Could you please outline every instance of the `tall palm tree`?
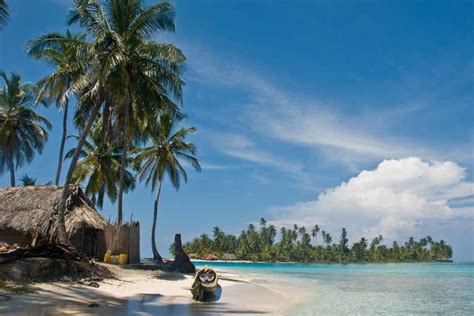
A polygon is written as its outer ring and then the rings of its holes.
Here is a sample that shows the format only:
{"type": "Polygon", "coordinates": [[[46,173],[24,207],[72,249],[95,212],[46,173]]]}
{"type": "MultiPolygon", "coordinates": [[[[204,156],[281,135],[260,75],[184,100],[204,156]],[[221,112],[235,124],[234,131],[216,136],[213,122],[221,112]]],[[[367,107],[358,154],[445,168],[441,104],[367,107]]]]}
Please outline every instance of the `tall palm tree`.
{"type": "Polygon", "coordinates": [[[315,224],[312,230],[312,233],[311,234],[315,241],[315,246],[317,246],[317,234],[319,233],[320,229],[319,225],[315,224]]]}
{"type": "Polygon", "coordinates": [[[12,73],[9,79],[4,71],[0,71],[0,76],[5,82],[5,86],[0,92],[0,174],[3,174],[6,170],[10,171],[11,186],[15,187],[15,170],[20,167],[25,163],[30,163],[33,159],[36,151],[41,153],[48,138],[47,129],[51,129],[51,125],[47,119],[36,113],[34,109],[35,95],[34,87],[30,84],[20,82],[21,78],[18,74],[12,73]]]}
{"type": "Polygon", "coordinates": [[[332,241],[332,238],[330,234],[329,233],[325,233],[324,241],[327,246],[328,247],[329,247],[332,241]]]}
{"type": "Polygon", "coordinates": [[[200,164],[195,156],[196,148],[194,144],[185,142],[186,136],[196,131],[195,127],[176,129],[176,125],[183,118],[173,112],[169,111],[160,116],[150,133],[151,145],[140,150],[135,158],[134,164],[140,165],[138,173],[141,180],[146,179],[146,185],[151,184],[152,191],[156,190],[154,202],[154,208],[151,240],[154,259],[160,263],[162,259],[157,249],[155,240],[156,224],[160,194],[165,174],[167,175],[173,187],[177,190],[179,189],[182,177],[187,183],[187,174],[181,163],[183,161],[189,164],[197,171],[201,170],[200,164]]]}
{"type": "Polygon", "coordinates": [[[6,1],[6,0],[0,0],[0,31],[7,22],[9,17],[9,15],[8,5],[6,1]]]}
{"type": "MultiPolygon", "coordinates": [[[[122,223],[123,211],[123,198],[125,170],[131,142],[138,132],[137,122],[139,117],[144,118],[156,116],[156,112],[168,107],[175,108],[172,98],[180,102],[182,93],[182,81],[179,74],[185,59],[181,51],[172,45],[168,44],[160,44],[151,40],[155,32],[174,31],[174,12],[170,3],[166,1],[159,2],[147,7],[142,0],[112,0],[102,3],[97,0],[76,0],[75,7],[71,12],[69,24],[78,23],[87,30],[88,35],[92,38],[95,54],[98,60],[92,75],[85,76],[78,82],[77,87],[93,87],[90,92],[113,95],[113,102],[111,111],[120,125],[123,134],[119,135],[124,141],[118,196],[118,223],[122,223]]],[[[72,164],[76,163],[73,156],[72,164]]]]}
{"type": "Polygon", "coordinates": [[[68,30],[65,35],[54,33],[44,35],[28,43],[28,54],[36,59],[43,60],[56,68],[51,74],[41,79],[37,84],[39,88],[38,101],[47,98],[50,104],[53,99],[57,107],[63,111],[62,133],[55,181],[55,185],[59,185],[65,146],[67,135],[68,111],[71,87],[84,73],[88,63],[87,56],[89,45],[85,40],[85,35],[81,34],[74,35],[68,30]]]}
{"type": "MultiPolygon", "coordinates": [[[[105,195],[113,202],[116,201],[118,188],[121,157],[121,150],[120,145],[116,142],[110,143],[106,152],[102,150],[103,145],[100,143],[101,139],[101,119],[89,133],[89,136],[81,150],[81,157],[76,166],[73,176],[73,182],[77,184],[86,182],[85,189],[85,193],[89,196],[96,206],[102,209],[105,195]]],[[[126,170],[125,179],[125,191],[132,190],[135,188],[135,176],[128,170],[126,170]]],[[[66,159],[72,157],[76,149],[72,147],[65,157],[66,159]]],[[[68,137],[78,139],[79,135],[72,135],[68,137]]],[[[126,165],[130,165],[130,158],[126,165]]]]}

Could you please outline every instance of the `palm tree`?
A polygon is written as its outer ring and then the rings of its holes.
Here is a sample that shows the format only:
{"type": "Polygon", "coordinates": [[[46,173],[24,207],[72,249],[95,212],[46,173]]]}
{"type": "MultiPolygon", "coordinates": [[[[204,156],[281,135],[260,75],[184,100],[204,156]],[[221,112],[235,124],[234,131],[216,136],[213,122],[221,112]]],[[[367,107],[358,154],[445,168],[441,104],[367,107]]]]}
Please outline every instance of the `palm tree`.
{"type": "Polygon", "coordinates": [[[9,17],[8,5],[6,1],[7,0],[0,0],[0,31],[7,22],[9,17]]]}
{"type": "Polygon", "coordinates": [[[315,241],[315,246],[317,246],[317,235],[320,230],[320,229],[319,225],[315,224],[313,228],[311,234],[315,241]]]}
{"type": "Polygon", "coordinates": [[[329,247],[332,241],[332,238],[330,234],[328,233],[326,233],[324,239],[324,241],[327,246],[328,247],[329,247]]]}
{"type": "Polygon", "coordinates": [[[15,170],[20,167],[25,163],[30,163],[33,159],[36,151],[41,153],[48,138],[48,134],[46,129],[50,129],[51,125],[47,119],[37,114],[33,108],[35,97],[34,87],[30,84],[20,82],[21,78],[18,74],[12,73],[10,78],[1,70],[0,75],[5,81],[5,86],[0,92],[0,174],[4,174],[5,170],[10,170],[11,187],[15,187],[15,170]]]}
{"type": "Polygon", "coordinates": [[[36,185],[36,179],[29,177],[26,173],[24,176],[20,178],[20,182],[21,181],[23,186],[31,186],[36,185]]]}
{"type": "MultiPolygon", "coordinates": [[[[121,158],[121,150],[120,146],[117,142],[113,142],[108,146],[108,150],[104,153],[102,149],[103,145],[100,142],[101,123],[101,119],[89,133],[89,136],[81,150],[81,157],[76,166],[73,176],[73,182],[77,184],[86,182],[85,193],[89,196],[96,206],[102,208],[105,194],[114,203],[116,199],[119,180],[119,174],[121,158]]],[[[135,176],[128,170],[126,170],[125,179],[126,191],[135,189],[135,176]]],[[[72,148],[64,157],[68,158],[72,157],[76,149],[72,148]]],[[[71,135],[70,138],[78,139],[79,135],[71,135]]],[[[126,165],[130,165],[130,159],[126,165]]]]}
{"type": "Polygon", "coordinates": [[[156,247],[155,236],[157,215],[159,198],[165,174],[167,174],[172,186],[177,190],[179,189],[181,177],[187,182],[187,174],[181,163],[183,161],[189,164],[197,171],[201,170],[200,164],[195,156],[196,148],[194,144],[185,142],[186,136],[196,131],[195,127],[187,128],[181,128],[176,131],[176,125],[183,117],[171,111],[161,115],[156,124],[150,132],[151,146],[146,147],[141,149],[135,158],[134,164],[140,165],[138,173],[141,181],[146,178],[146,185],[151,184],[152,191],[156,189],[154,204],[154,208],[151,240],[154,259],[159,262],[163,261],[156,247]]]}
{"type": "Polygon", "coordinates": [[[299,227],[298,232],[301,238],[306,234],[306,228],[304,226],[300,226],[302,227],[299,227]]]}
{"type": "MultiPolygon", "coordinates": [[[[118,205],[118,223],[122,223],[122,195],[124,190],[125,168],[130,141],[134,137],[136,117],[140,116],[144,120],[167,108],[176,108],[170,97],[180,101],[183,83],[178,74],[185,59],[181,51],[171,44],[160,44],[151,40],[155,33],[165,31],[174,31],[174,13],[169,2],[160,2],[146,7],[143,0],[109,0],[103,4],[97,0],[76,0],[68,24],[79,24],[86,32],[91,41],[91,48],[88,53],[90,62],[86,73],[72,86],[71,91],[76,91],[80,93],[76,115],[83,114],[84,118],[81,135],[71,161],[65,180],[58,209],[58,235],[61,243],[70,246],[65,229],[64,217],[68,187],[72,180],[75,167],[80,157],[80,152],[86,140],[89,130],[93,124],[101,108],[115,116],[115,120],[119,123],[123,132],[120,136],[124,140],[123,152],[119,178],[118,205]]],[[[103,139],[109,129],[104,128],[103,139]]]]}
{"type": "Polygon", "coordinates": [[[85,40],[85,34],[72,35],[68,30],[65,35],[54,33],[47,34],[36,39],[28,43],[28,54],[36,59],[43,60],[56,68],[53,73],[41,79],[37,84],[39,88],[38,101],[47,98],[50,104],[53,99],[57,107],[63,111],[62,133],[55,181],[55,185],[59,184],[61,173],[64,151],[67,135],[68,109],[71,90],[72,85],[83,75],[88,63],[86,53],[89,45],[85,40]]]}
{"type": "MultiPolygon", "coordinates": [[[[166,1],[156,3],[150,6],[146,7],[143,0],[112,0],[102,3],[97,0],[76,0],[76,5],[70,16],[69,24],[78,23],[85,28],[92,39],[95,50],[95,54],[98,58],[97,68],[93,72],[98,75],[99,80],[94,76],[85,76],[78,86],[98,87],[97,82],[101,81],[102,89],[101,93],[113,96],[111,103],[114,109],[110,112],[115,115],[122,132],[119,137],[124,140],[123,152],[121,164],[118,197],[118,223],[121,224],[123,215],[123,199],[125,168],[131,142],[138,132],[137,122],[148,117],[154,117],[158,111],[168,108],[176,108],[170,96],[179,101],[181,100],[183,82],[179,76],[180,69],[185,60],[184,56],[180,50],[169,44],[160,44],[151,40],[155,32],[174,31],[174,12],[170,3],[166,1]]],[[[90,91],[101,92],[99,88],[90,91]]]]}

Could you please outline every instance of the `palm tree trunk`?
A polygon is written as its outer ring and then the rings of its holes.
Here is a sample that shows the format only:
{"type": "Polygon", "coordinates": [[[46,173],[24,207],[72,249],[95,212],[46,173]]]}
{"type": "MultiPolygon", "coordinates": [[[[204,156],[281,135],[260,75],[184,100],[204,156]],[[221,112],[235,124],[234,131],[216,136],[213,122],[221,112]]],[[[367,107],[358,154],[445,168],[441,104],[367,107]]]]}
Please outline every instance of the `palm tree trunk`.
{"type": "MultiPolygon", "coordinates": [[[[100,149],[101,155],[103,158],[108,151],[109,149],[109,137],[111,133],[111,125],[110,120],[111,116],[110,109],[110,101],[111,100],[107,99],[104,104],[102,120],[103,120],[102,127],[100,142],[100,149]]],[[[98,195],[96,206],[102,209],[103,205],[104,196],[105,194],[106,184],[104,183],[100,189],[98,195]]]]}
{"type": "Polygon", "coordinates": [[[11,187],[15,187],[16,186],[15,179],[15,169],[14,164],[13,155],[10,154],[8,158],[7,164],[8,162],[8,167],[10,170],[10,175],[11,187]]]}
{"type": "Polygon", "coordinates": [[[62,136],[58,160],[57,170],[55,182],[56,187],[59,184],[61,173],[63,158],[64,149],[67,136],[67,126],[68,108],[68,104],[69,100],[67,98],[64,105],[63,125],[62,136]]]}
{"type": "Polygon", "coordinates": [[[153,220],[152,227],[152,233],[151,238],[152,248],[154,260],[158,262],[162,262],[162,258],[159,253],[156,246],[155,233],[156,235],[156,227],[158,208],[158,204],[160,196],[162,182],[160,179],[158,186],[157,192],[155,197],[154,206],[153,220]]]}
{"type": "Polygon", "coordinates": [[[122,224],[123,214],[123,199],[124,183],[125,167],[127,160],[129,144],[129,137],[128,133],[129,129],[129,101],[127,96],[124,106],[125,110],[124,127],[124,145],[121,159],[120,172],[119,181],[118,204],[118,211],[117,224],[120,225],[122,224]]]}
{"type": "Polygon", "coordinates": [[[65,222],[66,200],[68,195],[68,191],[77,162],[79,159],[80,153],[85,142],[89,131],[93,124],[95,120],[101,104],[98,100],[94,106],[80,137],[78,144],[76,148],[68,170],[63,188],[59,205],[58,210],[58,234],[59,242],[64,245],[71,247],[72,246],[68,238],[65,226],[65,222]]]}
{"type": "Polygon", "coordinates": [[[103,185],[98,194],[98,198],[97,200],[96,207],[102,208],[103,207],[103,203],[105,192],[105,185],[103,185]]]}

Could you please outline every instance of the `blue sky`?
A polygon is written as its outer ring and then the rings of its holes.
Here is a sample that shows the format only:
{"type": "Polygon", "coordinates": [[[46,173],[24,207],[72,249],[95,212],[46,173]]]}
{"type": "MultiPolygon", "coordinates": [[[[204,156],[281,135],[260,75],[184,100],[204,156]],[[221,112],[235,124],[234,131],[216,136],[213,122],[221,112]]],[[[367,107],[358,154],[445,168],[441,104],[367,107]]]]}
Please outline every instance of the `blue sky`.
{"type": "MultiPolygon", "coordinates": [[[[436,239],[444,239],[453,245],[457,260],[474,260],[474,194],[472,181],[473,159],[474,85],[474,3],[466,1],[201,1],[176,1],[177,33],[157,36],[158,40],[175,43],[183,49],[188,59],[183,107],[189,118],[186,124],[196,126],[199,132],[191,137],[199,149],[198,154],[204,168],[201,173],[190,172],[189,183],[175,193],[168,185],[163,191],[158,224],[159,249],[166,253],[175,232],[181,232],[185,240],[209,231],[216,224],[228,232],[237,233],[247,225],[263,216],[279,226],[295,222],[309,226],[317,223],[337,237],[342,226],[347,227],[352,240],[363,235],[370,238],[381,233],[390,240],[430,234],[436,239]]],[[[47,32],[64,31],[67,10],[71,2],[66,0],[10,0],[11,16],[8,26],[0,33],[0,69],[19,72],[26,81],[34,81],[49,73],[46,65],[28,58],[25,53],[25,42],[47,32]]],[[[44,153],[16,173],[36,177],[39,183],[53,180],[60,134],[60,114],[54,107],[39,110],[50,119],[54,126],[44,153]]],[[[140,185],[125,198],[125,218],[139,219],[142,224],[142,256],[150,256],[149,233],[153,199],[149,188],[140,185]]],[[[115,218],[115,206],[109,204],[101,211],[105,218],[115,218]]],[[[8,186],[9,177],[6,173],[0,179],[0,186],[8,186]]]]}

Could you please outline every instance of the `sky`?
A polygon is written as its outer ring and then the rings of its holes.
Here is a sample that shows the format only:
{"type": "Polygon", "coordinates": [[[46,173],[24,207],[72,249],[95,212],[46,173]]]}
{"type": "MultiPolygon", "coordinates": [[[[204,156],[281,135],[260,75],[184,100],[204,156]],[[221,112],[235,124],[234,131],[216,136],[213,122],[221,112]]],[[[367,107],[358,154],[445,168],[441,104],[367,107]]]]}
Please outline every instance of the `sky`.
{"type": "MultiPolygon", "coordinates": [[[[189,139],[197,145],[203,172],[189,171],[189,181],[177,192],[166,182],[161,195],[157,232],[159,250],[166,255],[175,233],[181,233],[185,242],[216,227],[235,234],[263,217],[278,227],[295,223],[309,227],[318,224],[337,240],[342,227],[346,227],[351,243],[363,236],[370,238],[383,234],[386,243],[431,235],[435,240],[443,239],[453,246],[455,261],[474,261],[474,188],[473,179],[474,157],[474,3],[470,1],[252,1],[176,0],[176,34],[157,34],[156,40],[173,43],[183,49],[187,57],[183,109],[188,116],[185,126],[197,126],[198,132],[189,139]]],[[[46,64],[30,59],[24,51],[27,41],[48,32],[66,31],[66,14],[72,2],[67,0],[11,0],[10,5],[10,22],[0,34],[0,70],[20,72],[25,81],[34,82],[52,71],[46,64]]],[[[41,183],[54,180],[61,130],[61,113],[54,106],[39,109],[54,125],[43,154],[17,171],[18,177],[27,174],[41,183]]],[[[124,200],[125,219],[137,219],[141,222],[142,257],[151,257],[150,236],[153,201],[152,189],[140,183],[124,200]]],[[[115,219],[117,206],[107,203],[100,212],[107,219],[115,219]]],[[[0,177],[0,186],[9,186],[9,174],[0,177]]]]}

